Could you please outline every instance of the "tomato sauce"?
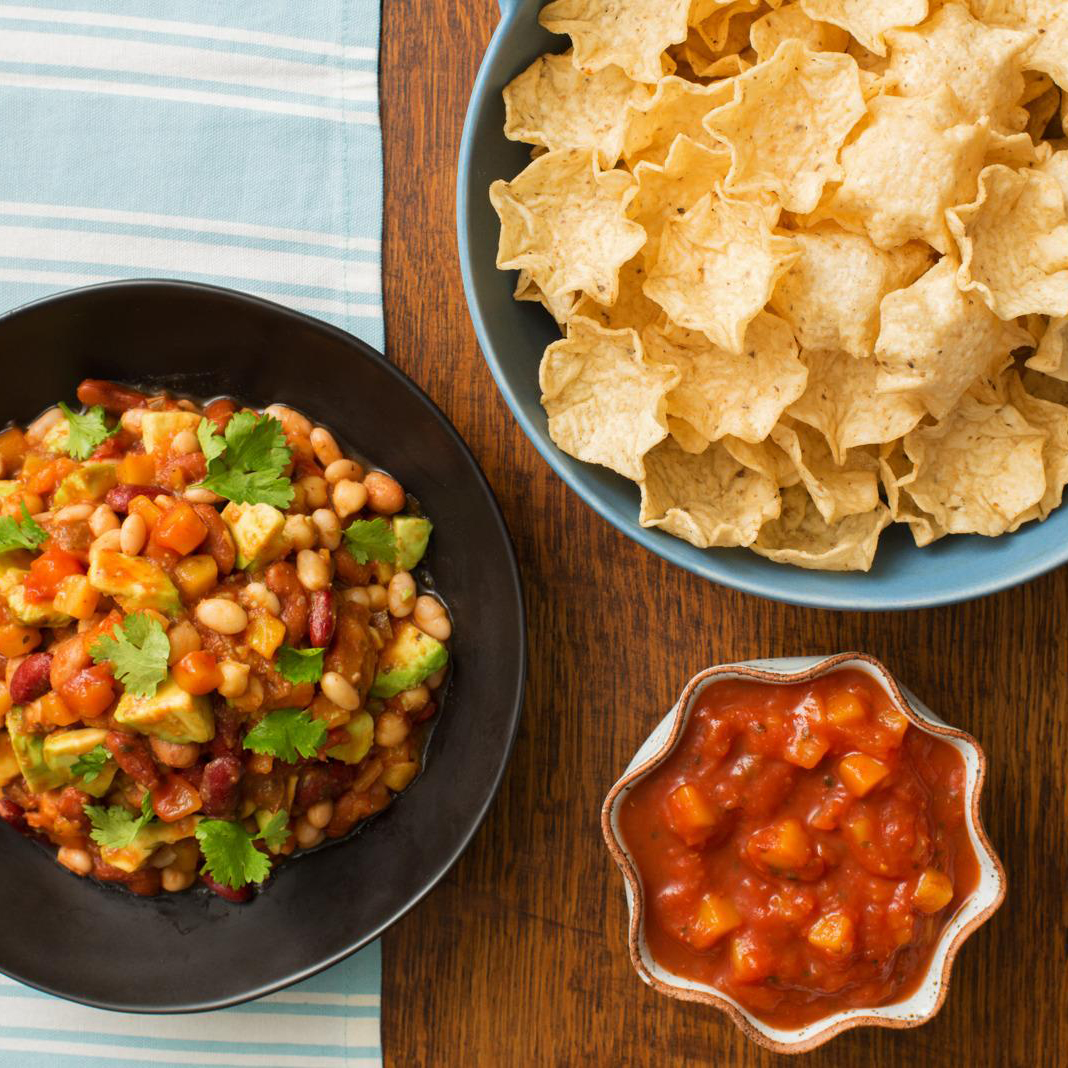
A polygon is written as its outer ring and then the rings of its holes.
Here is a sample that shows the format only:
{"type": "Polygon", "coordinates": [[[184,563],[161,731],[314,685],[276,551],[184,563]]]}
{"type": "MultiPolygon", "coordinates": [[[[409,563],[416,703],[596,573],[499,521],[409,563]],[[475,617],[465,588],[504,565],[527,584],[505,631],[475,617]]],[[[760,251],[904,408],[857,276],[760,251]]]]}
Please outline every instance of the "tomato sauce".
{"type": "Polygon", "coordinates": [[[859,670],[843,669],[803,684],[778,685],[746,680],[723,680],[706,687],[671,757],[631,790],[620,811],[620,830],[642,880],[647,905],[646,936],[652,956],[669,972],[722,989],[767,1023],[785,1028],[804,1025],[843,1009],[881,1005],[905,998],[919,985],[940,932],[978,882],[979,866],[965,826],[965,764],[954,745],[912,726],[880,685],[859,670]]]}

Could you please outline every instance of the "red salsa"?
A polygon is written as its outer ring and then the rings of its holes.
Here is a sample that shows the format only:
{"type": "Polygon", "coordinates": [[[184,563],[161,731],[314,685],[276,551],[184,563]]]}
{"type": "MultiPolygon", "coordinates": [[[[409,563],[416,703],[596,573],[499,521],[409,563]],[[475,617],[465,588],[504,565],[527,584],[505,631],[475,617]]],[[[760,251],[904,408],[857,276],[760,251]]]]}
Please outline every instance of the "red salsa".
{"type": "Polygon", "coordinates": [[[631,790],[620,811],[621,834],[637,866],[647,902],[646,936],[653,958],[669,972],[722,989],[764,1021],[777,1027],[799,1027],[846,1008],[871,1007],[905,998],[919,985],[940,932],[977,883],[979,868],[965,822],[965,764],[953,744],[913,727],[880,685],[861,671],[848,668],[802,684],[778,685],[746,680],[723,680],[706,687],[671,757],[631,790]]]}

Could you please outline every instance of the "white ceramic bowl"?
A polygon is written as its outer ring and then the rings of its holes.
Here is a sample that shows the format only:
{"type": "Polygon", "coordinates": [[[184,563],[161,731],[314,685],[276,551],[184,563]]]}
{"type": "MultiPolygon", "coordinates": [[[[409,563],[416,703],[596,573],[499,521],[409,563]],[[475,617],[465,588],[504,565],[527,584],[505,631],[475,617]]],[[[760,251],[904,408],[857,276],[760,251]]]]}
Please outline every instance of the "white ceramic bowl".
{"type": "Polygon", "coordinates": [[[642,979],[658,991],[672,997],[709,1004],[727,1013],[746,1035],[763,1046],[782,1053],[806,1053],[845,1030],[864,1025],[898,1028],[915,1027],[932,1019],[946,998],[953,961],[962,943],[998,909],[1006,894],[1005,872],[982,827],[978,804],[986,768],[986,757],[973,737],[944,723],[873,658],[854,652],[828,657],[781,658],[715,666],[698,673],[686,686],[677,704],[648,737],[605,800],[602,812],[602,829],[610,852],[623,873],[629,913],[629,946],[632,962],[642,979]],[[669,973],[652,958],[645,937],[645,900],[636,867],[619,834],[618,812],[630,789],[663,762],[676,746],[700,694],[711,682],[727,678],[745,678],[774,683],[801,683],[843,667],[860,669],[881,684],[914,725],[926,732],[946,739],[962,754],[966,769],[965,818],[971,843],[980,866],[977,885],[948,923],[935,948],[924,980],[908,999],[884,1006],[843,1010],[794,1030],[774,1027],[758,1019],[723,990],[669,973]]]}

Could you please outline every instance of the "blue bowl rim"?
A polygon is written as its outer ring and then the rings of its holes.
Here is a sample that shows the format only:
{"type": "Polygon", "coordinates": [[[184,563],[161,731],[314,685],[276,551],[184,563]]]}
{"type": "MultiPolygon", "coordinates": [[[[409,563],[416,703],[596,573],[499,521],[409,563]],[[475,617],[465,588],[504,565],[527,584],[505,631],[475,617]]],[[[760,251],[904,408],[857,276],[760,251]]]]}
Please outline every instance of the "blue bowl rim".
{"type": "MultiPolygon", "coordinates": [[[[757,580],[735,577],[720,550],[705,549],[700,563],[685,556],[682,544],[677,548],[664,540],[665,534],[641,527],[635,519],[619,516],[596,489],[586,484],[582,477],[569,467],[562,454],[541,429],[526,415],[491,342],[473,272],[471,244],[468,234],[469,202],[469,176],[473,166],[476,127],[481,110],[485,106],[492,69],[524,5],[523,0],[500,0],[501,20],[493,33],[472,88],[462,133],[457,170],[456,197],[458,250],[466,301],[481,351],[501,394],[524,433],[551,468],[589,507],[624,535],[666,561],[710,581],[749,594],[792,605],[833,610],[896,611],[945,606],[988,596],[1026,583],[1068,563],[1068,539],[1059,550],[1050,551],[1029,566],[1020,566],[983,581],[981,569],[976,569],[976,579],[951,592],[887,599],[884,591],[866,595],[851,588],[838,592],[802,594],[791,592],[788,585],[775,579],[757,580]]],[[[785,581],[794,569],[779,564],[785,581]]]]}

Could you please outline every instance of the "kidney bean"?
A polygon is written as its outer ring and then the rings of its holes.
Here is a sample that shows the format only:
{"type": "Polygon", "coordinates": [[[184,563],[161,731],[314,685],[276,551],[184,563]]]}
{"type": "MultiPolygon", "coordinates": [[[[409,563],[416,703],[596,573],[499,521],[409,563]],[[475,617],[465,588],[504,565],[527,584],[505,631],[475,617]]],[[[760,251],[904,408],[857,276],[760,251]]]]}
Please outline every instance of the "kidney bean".
{"type": "Polygon", "coordinates": [[[240,739],[240,729],[243,718],[239,712],[221,701],[216,701],[214,711],[216,732],[211,744],[212,757],[241,757],[242,749],[240,739]]]}
{"type": "Polygon", "coordinates": [[[227,575],[232,572],[236,561],[236,547],[232,536],[217,510],[208,504],[194,503],[193,508],[207,527],[208,534],[203,546],[213,558],[221,575],[227,575]]]}
{"type": "Polygon", "coordinates": [[[199,792],[203,777],[205,765],[197,764],[183,770],[183,775],[193,788],[199,792]]]}
{"type": "Polygon", "coordinates": [[[105,496],[105,503],[117,513],[124,514],[128,512],[130,502],[137,496],[146,496],[151,500],[161,494],[172,496],[172,491],[163,487],[138,484],[122,483],[109,490],[105,496]]]}
{"type": "Polygon", "coordinates": [[[22,833],[27,833],[28,829],[24,816],[24,809],[14,802],[4,798],[0,798],[0,819],[16,830],[22,833]]]}
{"type": "Polygon", "coordinates": [[[89,824],[84,812],[84,806],[92,801],[91,796],[85,791],[73,786],[67,786],[61,791],[57,804],[57,809],[59,813],[69,820],[74,821],[84,820],[86,829],[89,824]]]}
{"type": "Polygon", "coordinates": [[[341,762],[332,762],[328,764],[315,764],[307,766],[301,772],[295,795],[295,801],[298,808],[305,810],[320,801],[335,798],[344,792],[351,784],[355,776],[355,769],[341,762]]]}
{"type": "Polygon", "coordinates": [[[233,889],[215,880],[208,873],[202,873],[200,877],[204,884],[215,893],[226,900],[235,903],[246,903],[251,900],[253,893],[251,886],[247,885],[237,889],[233,889]]]}
{"type": "Polygon", "coordinates": [[[151,752],[148,742],[142,737],[119,731],[109,731],[105,739],[105,746],[111,754],[120,768],[133,778],[138,784],[150,790],[156,788],[160,782],[160,774],[151,752]]]}
{"type": "Polygon", "coordinates": [[[235,756],[224,756],[214,759],[205,766],[199,789],[205,816],[223,816],[231,814],[237,803],[239,794],[239,785],[243,770],[241,763],[235,756]]]}
{"type": "Polygon", "coordinates": [[[307,594],[300,582],[295,568],[292,564],[284,562],[276,562],[266,570],[265,579],[268,588],[278,596],[282,604],[281,619],[286,626],[288,643],[292,646],[298,646],[307,631],[309,608],[307,594]]]}
{"type": "Polygon", "coordinates": [[[350,602],[343,602],[338,611],[336,633],[331,647],[325,658],[325,670],[337,672],[356,687],[362,699],[366,697],[373,682],[377,659],[377,649],[367,623],[367,609],[350,602]]]}
{"type": "Polygon", "coordinates": [[[49,678],[53,655],[49,653],[33,653],[26,657],[16,669],[10,681],[9,690],[12,703],[18,705],[27,703],[47,693],[51,687],[49,678]]]}
{"type": "Polygon", "coordinates": [[[175,456],[171,456],[159,469],[157,473],[161,481],[179,485],[188,485],[201,482],[207,476],[207,463],[202,451],[175,456]]]}
{"type": "Polygon", "coordinates": [[[204,410],[204,416],[215,423],[219,433],[223,433],[230,419],[236,411],[237,407],[234,401],[227,398],[219,398],[209,403],[204,410]]]}
{"type": "Polygon", "coordinates": [[[367,586],[371,581],[373,570],[370,563],[359,564],[346,548],[338,548],[333,555],[337,575],[341,581],[350,586],[367,586]]]}
{"type": "Polygon", "coordinates": [[[336,624],[336,610],[334,593],[330,588],[312,592],[310,596],[309,629],[309,640],[312,646],[319,648],[326,648],[333,636],[336,624]]]}
{"type": "Polygon", "coordinates": [[[78,400],[88,408],[98,404],[103,406],[108,412],[121,413],[131,409],[145,406],[148,399],[147,395],[137,390],[121,386],[113,382],[102,380],[86,379],[78,386],[77,393],[78,400]]]}

